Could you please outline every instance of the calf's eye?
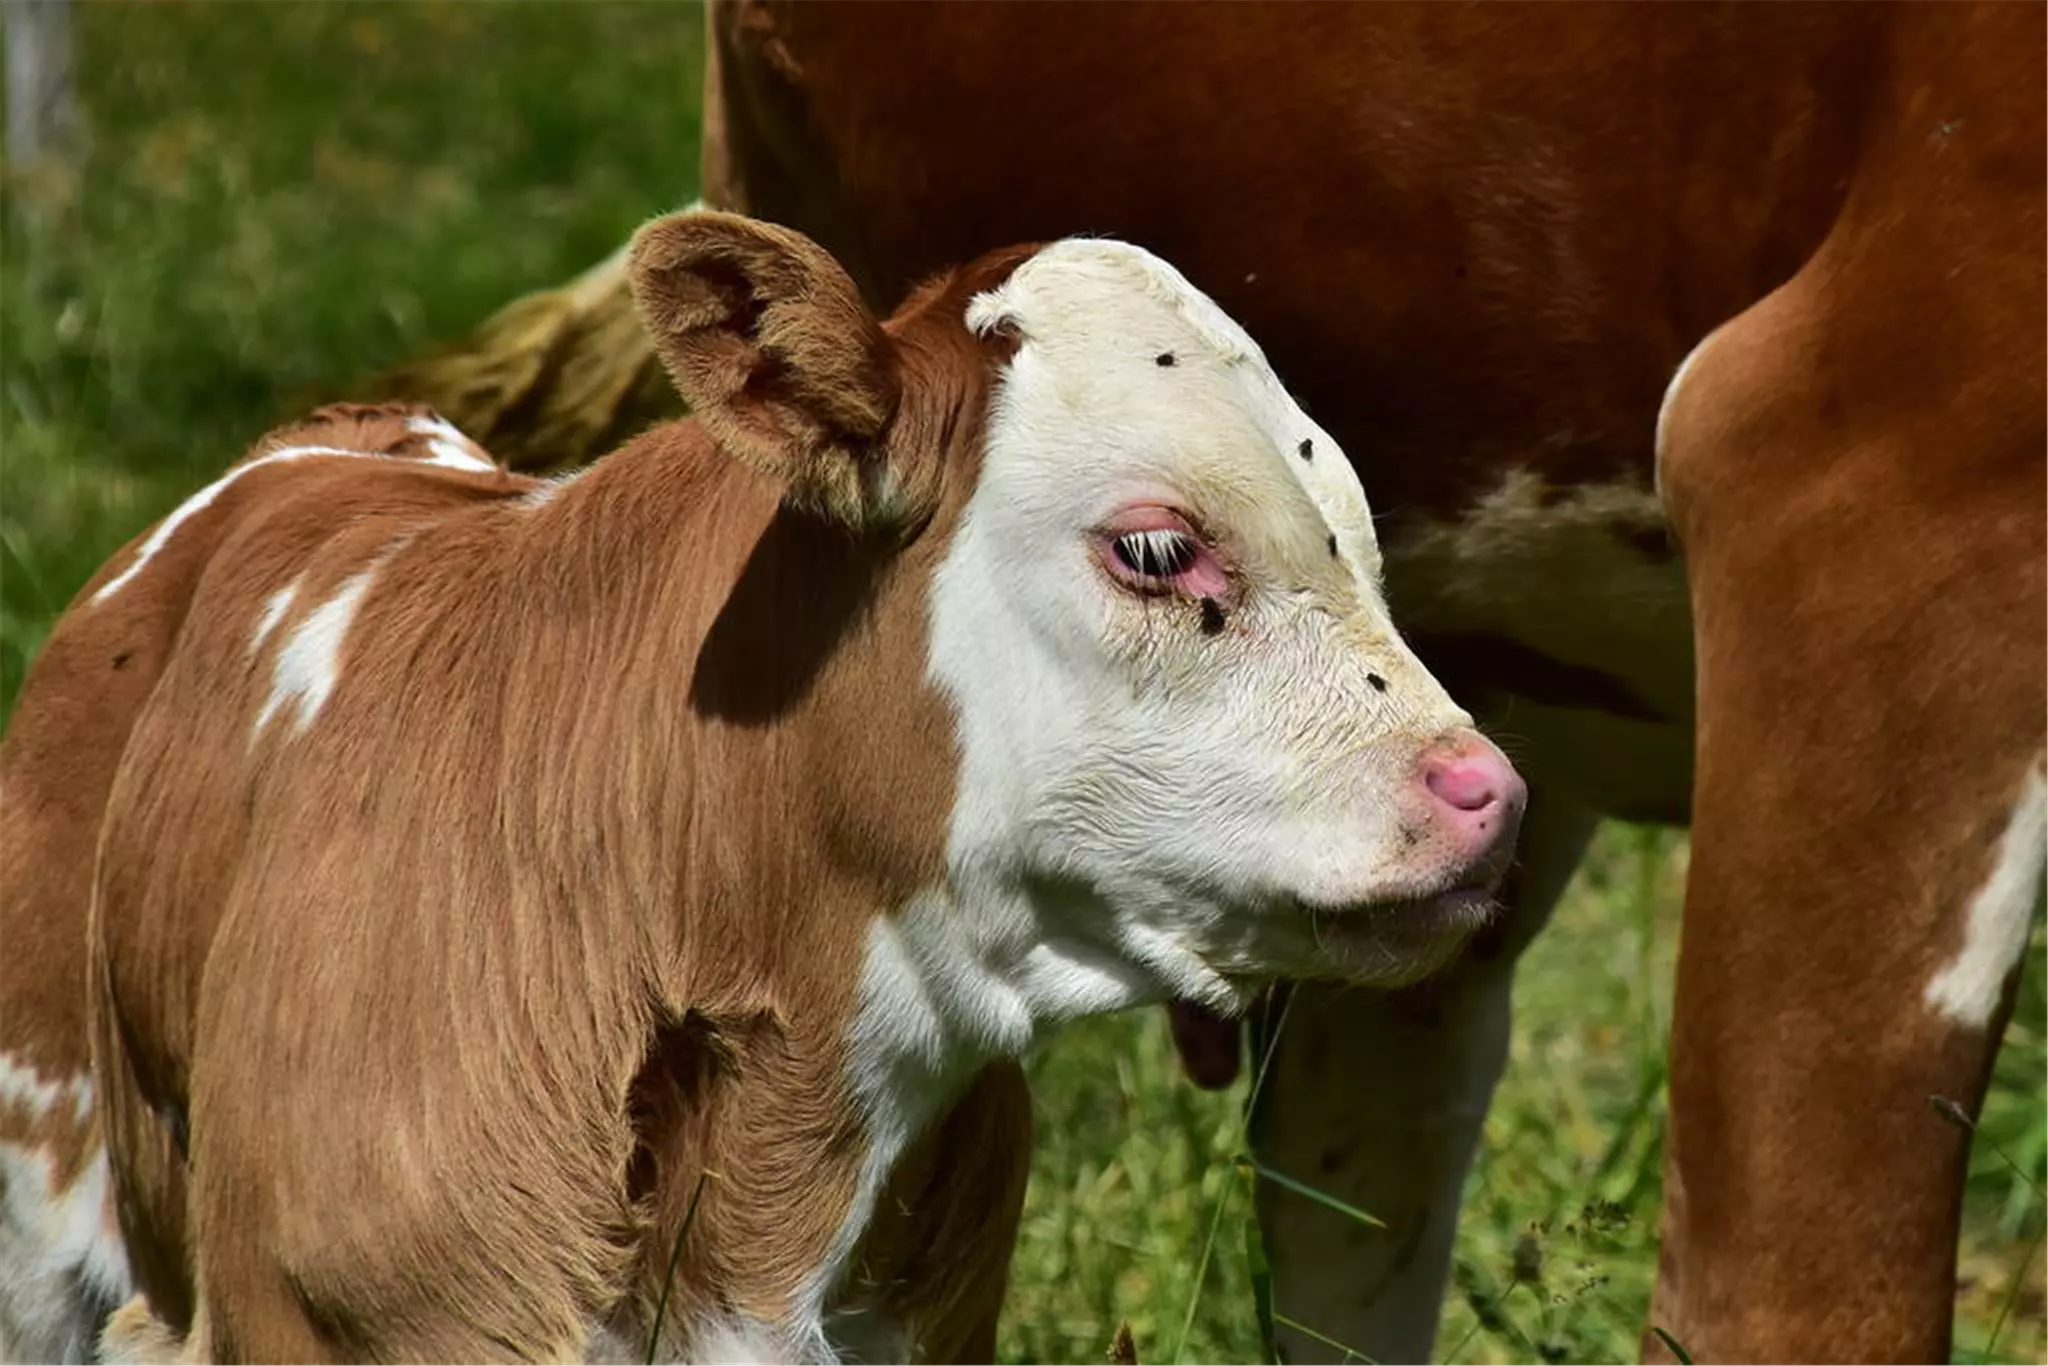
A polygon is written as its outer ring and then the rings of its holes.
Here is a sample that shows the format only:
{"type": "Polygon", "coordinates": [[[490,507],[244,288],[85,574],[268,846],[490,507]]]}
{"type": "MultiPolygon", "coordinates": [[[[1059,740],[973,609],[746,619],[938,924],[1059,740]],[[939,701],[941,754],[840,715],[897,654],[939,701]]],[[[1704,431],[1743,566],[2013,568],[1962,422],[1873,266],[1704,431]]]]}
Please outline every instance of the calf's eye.
{"type": "Polygon", "coordinates": [[[1149,504],[1134,504],[1121,509],[1091,532],[1092,549],[1099,565],[1112,581],[1127,590],[1148,597],[1176,595],[1192,601],[1207,597],[1229,600],[1231,581],[1217,553],[1187,517],[1172,508],[1149,504]]]}
{"type": "Polygon", "coordinates": [[[1184,532],[1168,528],[1132,531],[1116,536],[1112,542],[1112,552],[1123,566],[1140,576],[1159,579],[1172,578],[1184,572],[1194,563],[1197,552],[1194,540],[1184,532]]]}

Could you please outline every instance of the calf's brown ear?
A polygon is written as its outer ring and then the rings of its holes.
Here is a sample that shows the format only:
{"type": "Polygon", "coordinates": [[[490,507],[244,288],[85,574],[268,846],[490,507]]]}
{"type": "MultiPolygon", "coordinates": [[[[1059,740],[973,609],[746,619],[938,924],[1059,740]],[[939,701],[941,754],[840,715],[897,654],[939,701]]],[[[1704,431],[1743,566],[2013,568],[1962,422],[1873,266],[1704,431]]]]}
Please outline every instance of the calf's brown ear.
{"type": "Polygon", "coordinates": [[[821,247],[794,231],[738,215],[686,211],[643,226],[631,245],[629,273],[634,296],[658,354],[696,418],[727,451],[786,484],[785,501],[862,531],[912,516],[887,463],[884,439],[899,398],[890,342],[842,268],[821,247]]]}

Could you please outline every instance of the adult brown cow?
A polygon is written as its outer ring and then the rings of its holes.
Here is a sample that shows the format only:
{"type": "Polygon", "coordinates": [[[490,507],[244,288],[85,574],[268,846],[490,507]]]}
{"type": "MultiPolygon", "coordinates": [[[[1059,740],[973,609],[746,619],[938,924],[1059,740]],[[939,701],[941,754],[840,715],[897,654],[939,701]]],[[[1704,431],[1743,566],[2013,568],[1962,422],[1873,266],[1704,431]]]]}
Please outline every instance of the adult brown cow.
{"type": "Polygon", "coordinates": [[[1511,738],[1536,790],[1512,925],[1428,993],[1298,998],[1256,1120],[1265,1158],[1387,1218],[1389,1237],[1270,1190],[1262,1207],[1283,1310],[1384,1360],[1428,1351],[1462,1177],[1505,1044],[1511,964],[1573,865],[1595,812],[1694,824],[1674,1030],[1663,1261],[1653,1318],[1702,1358],[1946,1358],[1965,1138],[1929,1110],[1931,1093],[1978,1105],[2036,898],[2043,847],[2043,10],[2038,6],[1613,7],[1403,6],[836,7],[738,1],[714,6],[706,195],[818,235],[886,303],[923,274],[1001,241],[1091,230],[1127,236],[1165,252],[1265,339],[1278,369],[1349,450],[1382,514],[1392,595],[1427,659],[1511,738]]]}

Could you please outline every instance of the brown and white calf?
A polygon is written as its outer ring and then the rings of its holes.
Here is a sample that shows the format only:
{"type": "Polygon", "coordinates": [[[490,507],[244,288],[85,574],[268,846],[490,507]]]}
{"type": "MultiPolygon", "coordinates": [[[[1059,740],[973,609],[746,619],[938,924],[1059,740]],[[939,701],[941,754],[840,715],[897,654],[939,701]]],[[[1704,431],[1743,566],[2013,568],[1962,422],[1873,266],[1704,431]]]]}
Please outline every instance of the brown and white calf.
{"type": "Polygon", "coordinates": [[[1275,973],[1390,984],[1439,965],[1482,919],[1520,818],[1521,782],[1405,647],[1386,614],[1372,519],[1348,460],[1290,399],[1247,334],[1168,265],[1134,246],[1082,239],[1000,253],[941,279],[879,325],[835,262],[795,233],[724,215],[679,215],[643,230],[631,258],[634,289],[660,355],[697,416],[652,430],[570,481],[508,476],[444,423],[397,409],[339,409],[275,437],[107,566],[58,625],[6,741],[6,801],[42,832],[7,846],[7,919],[72,987],[6,1025],[39,1125],[0,1131],[79,1238],[39,1241],[38,1209],[9,1215],[6,1276],[36,1268],[42,1299],[6,1306],[18,1346],[75,1344],[128,1276],[98,1209],[110,1159],[135,1300],[105,1337],[110,1351],[229,1359],[569,1359],[641,1352],[673,1271],[661,1350],[681,1358],[987,1357],[1021,1193],[1030,1116],[1013,1059],[1060,1020],[1176,997],[1232,1012],[1275,973]],[[72,1032],[89,1013],[98,1110],[72,1032]]]}

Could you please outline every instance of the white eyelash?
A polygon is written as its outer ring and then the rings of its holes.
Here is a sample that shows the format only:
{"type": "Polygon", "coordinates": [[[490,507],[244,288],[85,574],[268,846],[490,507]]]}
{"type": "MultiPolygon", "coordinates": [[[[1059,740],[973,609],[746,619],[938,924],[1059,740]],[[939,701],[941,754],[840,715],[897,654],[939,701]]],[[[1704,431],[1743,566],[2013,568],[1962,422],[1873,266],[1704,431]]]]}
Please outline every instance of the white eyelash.
{"type": "Polygon", "coordinates": [[[1185,571],[1195,560],[1195,543],[1187,533],[1168,528],[1127,532],[1118,536],[1114,543],[1115,553],[1121,562],[1136,573],[1152,578],[1168,578],[1185,571]]]}

